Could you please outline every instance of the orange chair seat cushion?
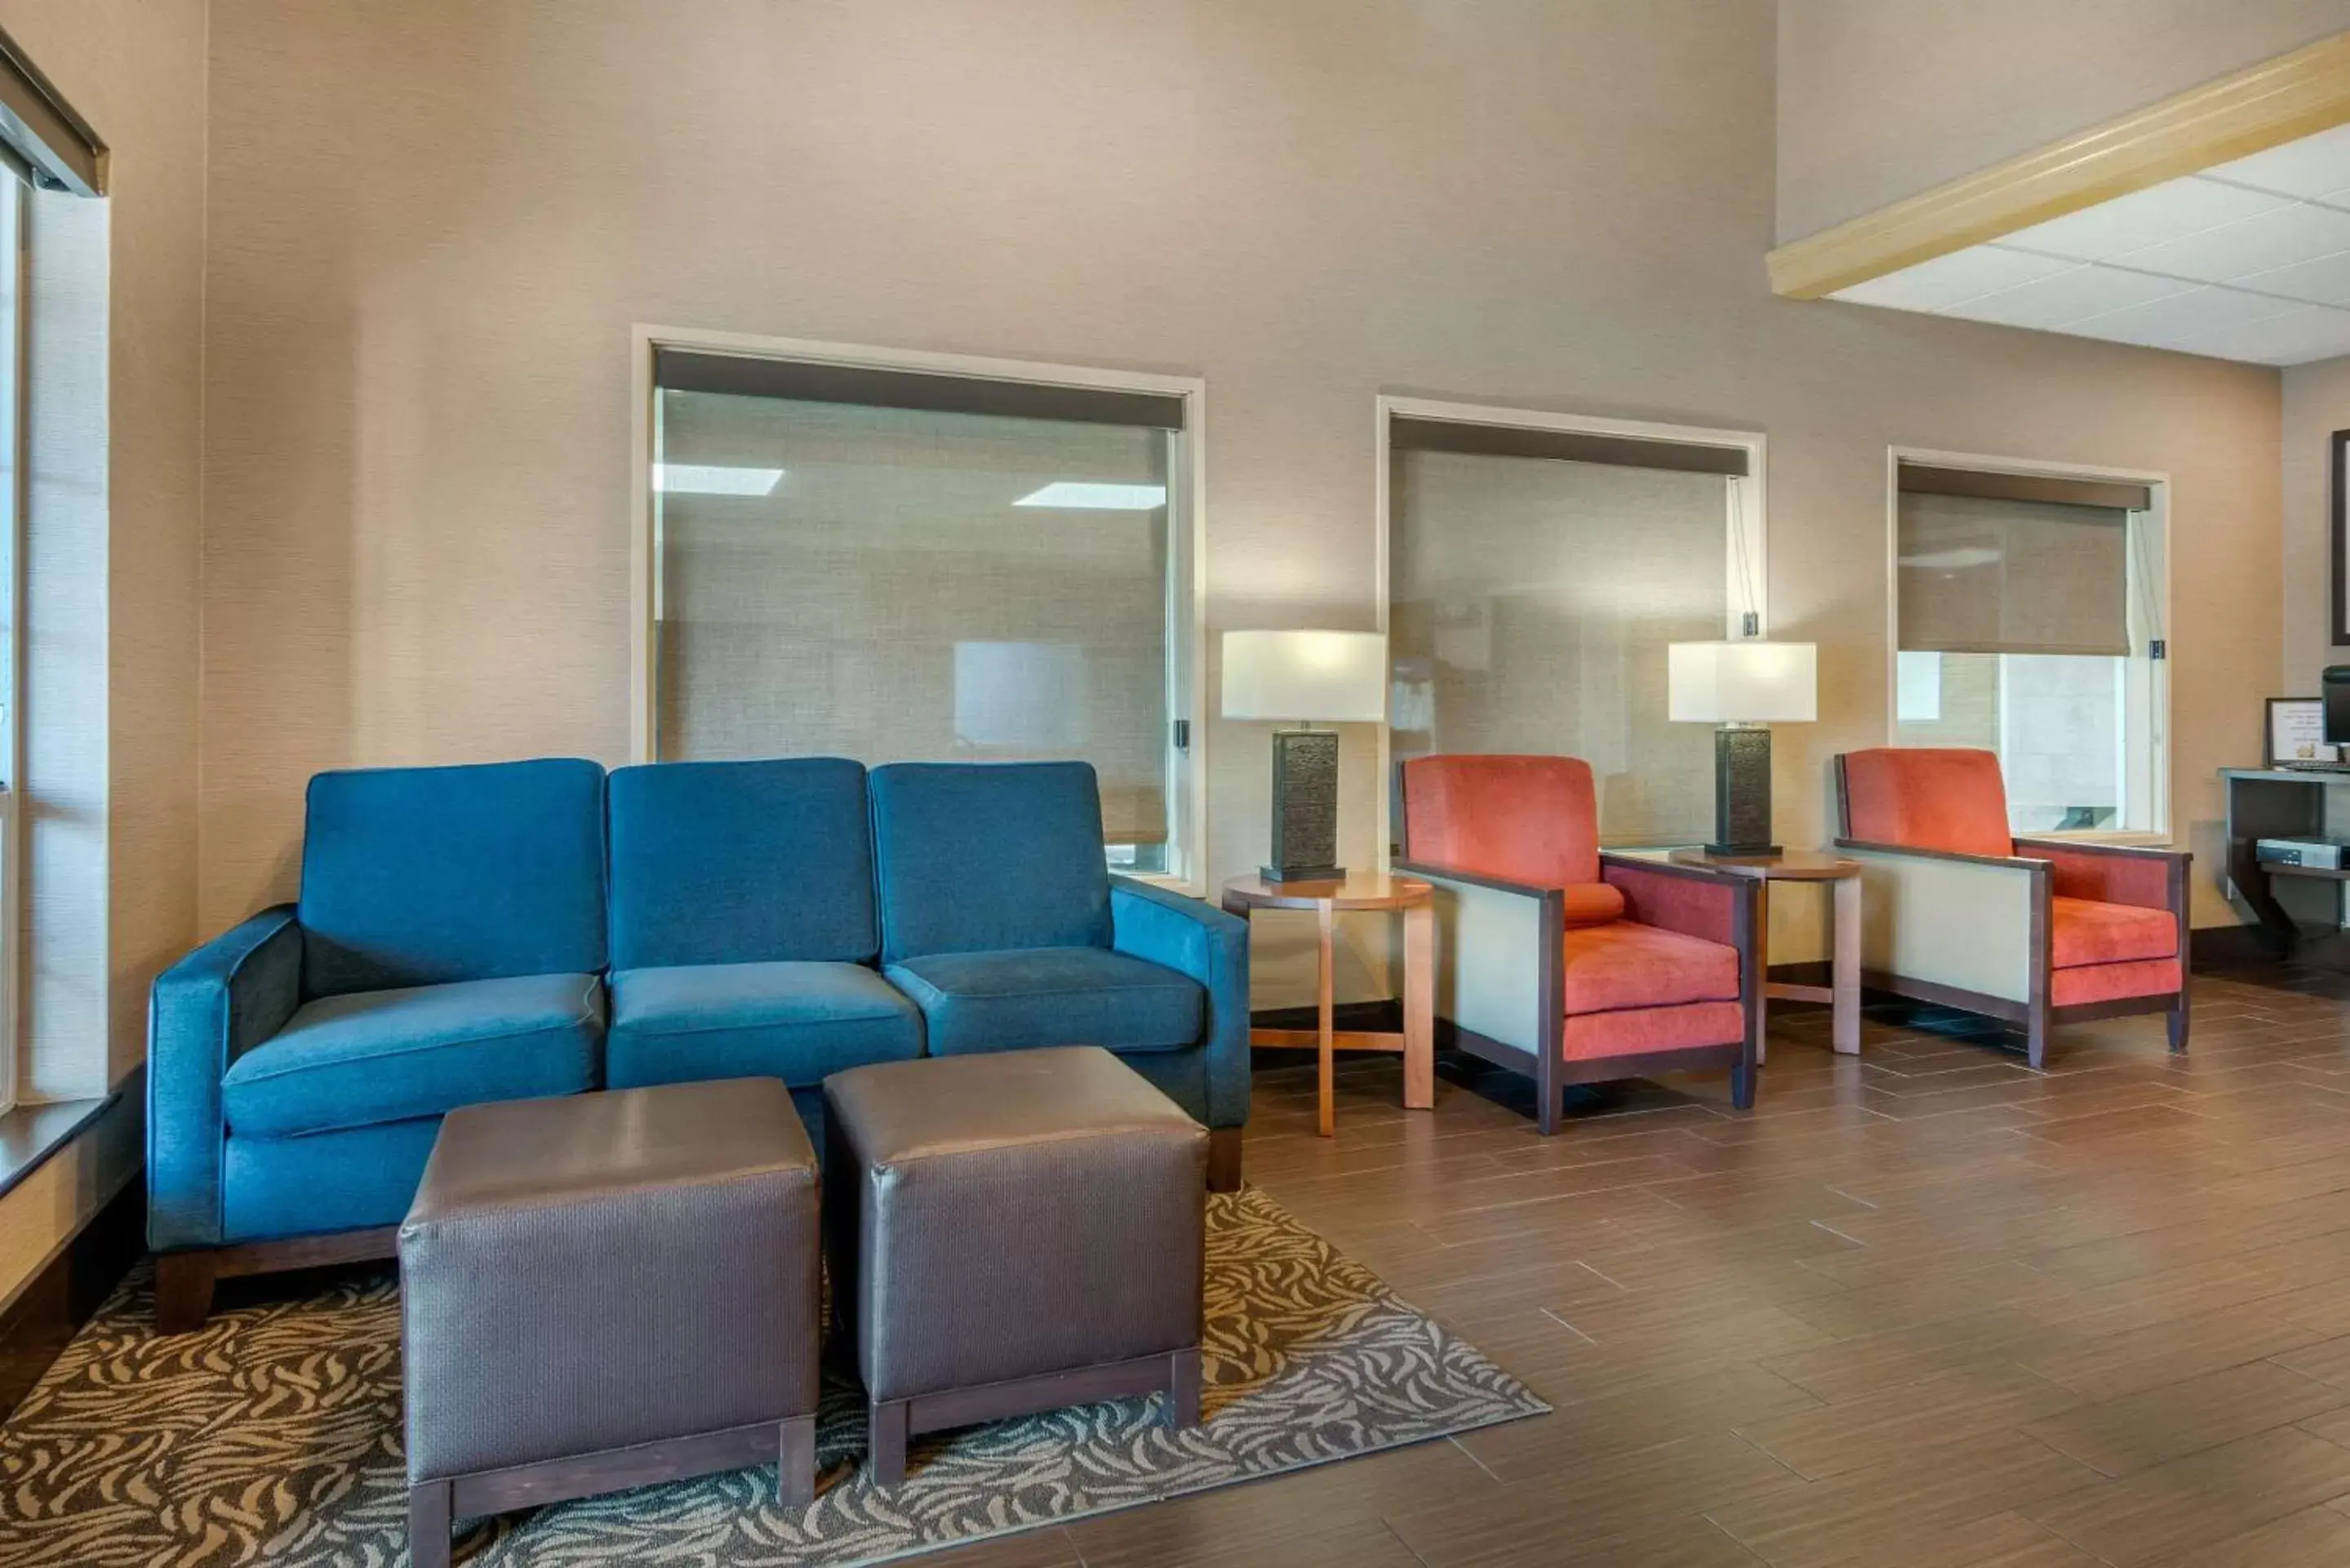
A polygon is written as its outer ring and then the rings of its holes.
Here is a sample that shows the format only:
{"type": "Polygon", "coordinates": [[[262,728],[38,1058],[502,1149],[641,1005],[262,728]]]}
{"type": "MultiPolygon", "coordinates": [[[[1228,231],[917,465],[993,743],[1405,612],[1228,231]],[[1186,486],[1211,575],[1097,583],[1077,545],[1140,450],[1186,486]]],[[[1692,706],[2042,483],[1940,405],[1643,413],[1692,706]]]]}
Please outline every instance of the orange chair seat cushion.
{"type": "Polygon", "coordinates": [[[1607,882],[1568,883],[1564,889],[1564,920],[1568,927],[1594,926],[1620,920],[1625,914],[1626,901],[1622,890],[1607,882]]]}
{"type": "Polygon", "coordinates": [[[1735,948],[1649,926],[1622,921],[1568,929],[1564,937],[1564,1008],[1568,1016],[1639,1008],[1660,1008],[1701,1002],[1736,1002],[1740,996],[1739,952],[1735,948]]]}
{"type": "Polygon", "coordinates": [[[2077,966],[2052,971],[2049,1000],[2056,1008],[2142,997],[2171,995],[2183,988],[2184,977],[2179,961],[2176,957],[2077,966]]]}
{"type": "Polygon", "coordinates": [[[2051,900],[2051,963],[2057,971],[2085,966],[2175,958],[2178,953],[2177,919],[2169,910],[2054,896],[2051,900]]]}
{"type": "Polygon", "coordinates": [[[1733,1001],[1712,1001],[1596,1013],[1571,1014],[1565,1020],[1562,1055],[1565,1060],[1587,1060],[1654,1054],[1718,1044],[1736,1044],[1744,1038],[1745,1015],[1742,1004],[1733,1001]]]}

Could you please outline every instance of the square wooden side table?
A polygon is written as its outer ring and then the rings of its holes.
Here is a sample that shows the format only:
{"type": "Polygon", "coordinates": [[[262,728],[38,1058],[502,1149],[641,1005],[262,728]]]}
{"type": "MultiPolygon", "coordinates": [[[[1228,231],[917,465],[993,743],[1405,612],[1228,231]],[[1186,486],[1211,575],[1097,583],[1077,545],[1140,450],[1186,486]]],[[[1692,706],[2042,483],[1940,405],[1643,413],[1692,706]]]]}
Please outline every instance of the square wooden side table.
{"type": "Polygon", "coordinates": [[[1404,1058],[1404,1106],[1411,1109],[1433,1109],[1434,914],[1431,885],[1411,878],[1374,873],[1351,875],[1343,881],[1272,883],[1255,876],[1234,878],[1222,887],[1222,908],[1244,919],[1260,909],[1313,910],[1318,916],[1317,1028],[1314,1030],[1252,1029],[1252,1044],[1315,1048],[1318,1053],[1318,1133],[1328,1137],[1335,1132],[1335,1051],[1361,1050],[1399,1053],[1404,1058]],[[1336,916],[1343,912],[1394,910],[1403,914],[1405,939],[1404,1031],[1336,1031],[1334,1026],[1334,938],[1336,916]]]}

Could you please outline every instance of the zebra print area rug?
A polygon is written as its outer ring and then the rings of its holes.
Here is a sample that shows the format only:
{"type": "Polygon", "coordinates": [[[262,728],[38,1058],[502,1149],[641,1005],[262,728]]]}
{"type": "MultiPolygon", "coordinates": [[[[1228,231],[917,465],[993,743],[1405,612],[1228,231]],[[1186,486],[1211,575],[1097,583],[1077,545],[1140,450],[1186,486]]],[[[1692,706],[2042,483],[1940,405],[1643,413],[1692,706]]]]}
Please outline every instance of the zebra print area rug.
{"type": "MultiPolygon", "coordinates": [[[[546,1508],[476,1524],[459,1537],[456,1559],[473,1568],[622,1563],[767,1568],[869,1563],[1325,1463],[1534,1414],[1548,1408],[1522,1385],[1253,1189],[1209,1200],[1204,1423],[1178,1434],[1158,1423],[1156,1398],[1097,1405],[917,1440],[907,1485],[885,1494],[863,1478],[861,1402],[847,1386],[829,1392],[819,1426],[820,1497],[805,1509],[776,1506],[772,1469],[748,1470],[546,1508]]],[[[154,1336],[145,1272],[134,1275],[0,1430],[0,1561],[16,1568],[225,1568],[246,1563],[385,1568],[407,1560],[396,1284],[389,1271],[355,1276],[305,1299],[220,1312],[201,1333],[169,1339],[154,1336]]]]}

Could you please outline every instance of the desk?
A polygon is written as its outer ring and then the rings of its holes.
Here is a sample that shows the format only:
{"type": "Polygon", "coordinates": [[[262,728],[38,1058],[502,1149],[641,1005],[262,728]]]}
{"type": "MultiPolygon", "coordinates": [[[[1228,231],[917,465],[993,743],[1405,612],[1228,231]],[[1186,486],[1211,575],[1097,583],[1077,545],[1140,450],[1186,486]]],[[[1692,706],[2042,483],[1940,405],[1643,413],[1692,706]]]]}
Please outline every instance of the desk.
{"type": "Polygon", "coordinates": [[[2225,793],[2226,871],[2236,893],[2252,909],[2272,946],[2281,954],[2291,954],[2299,940],[2302,922],[2316,900],[2306,895],[2286,895],[2304,910],[2298,919],[2280,894],[2282,882],[2321,887],[2327,896],[2323,923],[2341,926],[2341,884],[2350,880],[2350,871],[2262,864],[2255,857],[2257,839],[2350,836],[2350,774],[2266,768],[2220,769],[2225,793]]]}

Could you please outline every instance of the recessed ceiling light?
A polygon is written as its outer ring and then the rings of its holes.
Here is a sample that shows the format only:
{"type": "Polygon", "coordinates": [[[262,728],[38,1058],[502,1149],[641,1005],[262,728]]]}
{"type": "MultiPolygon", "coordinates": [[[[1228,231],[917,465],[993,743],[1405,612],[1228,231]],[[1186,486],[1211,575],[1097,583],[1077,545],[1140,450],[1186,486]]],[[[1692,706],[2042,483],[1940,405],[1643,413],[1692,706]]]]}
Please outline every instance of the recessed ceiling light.
{"type": "Polygon", "coordinates": [[[1015,506],[1074,509],[1144,511],[1164,506],[1168,494],[1165,486],[1125,483],[1058,482],[1045,485],[1015,502],[1015,506]]]}
{"type": "Polygon", "coordinates": [[[668,463],[659,463],[654,467],[653,486],[657,493],[682,494],[762,496],[771,494],[785,472],[780,469],[668,463]]]}

